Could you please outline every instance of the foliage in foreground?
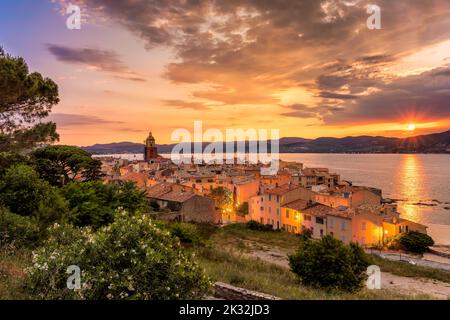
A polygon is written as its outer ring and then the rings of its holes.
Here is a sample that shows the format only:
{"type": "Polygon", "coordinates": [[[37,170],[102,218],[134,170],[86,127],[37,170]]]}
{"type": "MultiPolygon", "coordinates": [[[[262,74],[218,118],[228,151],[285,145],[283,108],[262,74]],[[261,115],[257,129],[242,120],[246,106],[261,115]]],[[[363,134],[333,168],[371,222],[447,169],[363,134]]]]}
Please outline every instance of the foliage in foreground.
{"type": "Polygon", "coordinates": [[[355,292],[362,288],[364,282],[367,276],[366,273],[367,267],[370,265],[368,256],[364,252],[357,244],[346,245],[340,241],[330,236],[325,236],[319,241],[306,240],[302,241],[300,247],[297,252],[289,257],[289,262],[292,270],[298,277],[303,284],[316,288],[333,289],[351,292],[355,292]]]}
{"type": "Polygon", "coordinates": [[[311,299],[315,300],[336,299],[365,299],[369,300],[378,299],[430,299],[426,295],[420,296],[404,295],[388,290],[369,290],[364,288],[360,291],[354,293],[350,293],[336,290],[331,291],[318,289],[306,286],[300,284],[297,277],[287,268],[243,255],[238,251],[226,251],[219,247],[213,248],[201,247],[196,247],[196,254],[199,262],[205,269],[208,275],[215,281],[220,281],[251,290],[267,293],[284,299],[299,300],[311,299]]]}
{"type": "Polygon", "coordinates": [[[273,226],[269,224],[262,224],[254,220],[251,220],[246,223],[246,227],[251,230],[262,231],[274,231],[273,226]]]}
{"type": "Polygon", "coordinates": [[[411,231],[400,235],[398,242],[402,249],[410,252],[417,253],[423,253],[427,251],[429,247],[434,245],[434,241],[429,235],[413,231],[411,231]]]}
{"type": "Polygon", "coordinates": [[[6,209],[0,207],[0,249],[8,248],[14,250],[18,248],[26,247],[30,248],[36,246],[40,238],[40,230],[38,225],[35,220],[29,217],[24,217],[10,212],[6,209]]]}
{"type": "Polygon", "coordinates": [[[145,193],[137,188],[133,182],[114,183],[106,184],[100,181],[93,181],[89,182],[73,182],[65,186],[61,190],[62,194],[68,202],[70,211],[68,218],[68,222],[80,227],[89,226],[96,229],[113,222],[115,212],[119,209],[125,210],[131,214],[139,212],[147,212],[149,207],[148,201],[145,193]]]}
{"type": "Polygon", "coordinates": [[[22,164],[10,166],[0,179],[0,205],[8,209],[9,211],[18,215],[32,217],[44,225],[58,221],[64,217],[68,210],[66,203],[57,190],[51,186],[45,181],[40,179],[38,175],[32,167],[22,164]]]}
{"type": "Polygon", "coordinates": [[[67,226],[56,226],[52,229],[50,237],[43,247],[33,253],[33,265],[27,269],[28,287],[31,293],[45,299],[151,299],[155,300],[172,299],[193,299],[202,297],[208,290],[211,284],[204,274],[202,269],[182,250],[177,239],[173,237],[166,231],[160,229],[145,215],[135,217],[121,212],[111,225],[102,228],[95,233],[87,229],[78,229],[67,226]],[[82,271],[81,280],[81,289],[73,291],[67,289],[67,266],[78,265],[82,271]]]}
{"type": "Polygon", "coordinates": [[[53,146],[48,146],[43,148],[39,148],[31,153],[31,158],[35,164],[36,169],[41,178],[56,186],[63,186],[78,179],[84,181],[93,181],[98,180],[102,177],[101,166],[101,161],[97,159],[92,158],[92,155],[79,147],[63,145],[55,145],[53,146]]]}

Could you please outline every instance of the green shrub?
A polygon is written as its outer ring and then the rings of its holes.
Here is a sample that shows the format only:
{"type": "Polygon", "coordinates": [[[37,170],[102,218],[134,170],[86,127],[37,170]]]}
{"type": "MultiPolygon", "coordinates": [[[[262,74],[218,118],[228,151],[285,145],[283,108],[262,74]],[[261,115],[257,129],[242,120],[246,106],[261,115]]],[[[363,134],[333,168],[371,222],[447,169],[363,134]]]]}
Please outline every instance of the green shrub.
{"type": "Polygon", "coordinates": [[[59,193],[57,189],[49,185],[49,183],[41,179],[32,167],[22,164],[10,166],[0,180],[0,205],[5,207],[11,212],[19,215],[32,217],[38,220],[40,224],[48,225],[62,219],[68,211],[67,204],[59,193]]]}
{"type": "Polygon", "coordinates": [[[148,201],[144,192],[140,190],[131,182],[127,182],[116,184],[105,184],[100,181],[92,181],[90,182],[73,182],[64,186],[61,190],[62,194],[68,201],[70,212],[68,216],[68,221],[76,226],[82,227],[86,226],[90,226],[94,228],[99,228],[112,222],[116,211],[119,209],[123,209],[132,214],[139,212],[148,212],[148,201]]]}
{"type": "Polygon", "coordinates": [[[262,224],[256,221],[252,220],[246,223],[246,227],[251,230],[264,231],[274,231],[273,226],[269,224],[262,224]]]}
{"type": "Polygon", "coordinates": [[[183,243],[187,243],[197,245],[203,245],[204,243],[195,225],[186,223],[174,223],[169,225],[169,229],[172,234],[173,235],[179,238],[179,240],[183,243]]]}
{"type": "Polygon", "coordinates": [[[24,217],[14,214],[3,208],[0,208],[0,248],[7,246],[14,248],[19,248],[24,247],[31,248],[37,246],[40,236],[40,230],[38,225],[35,221],[28,217],[24,217]]]}
{"type": "Polygon", "coordinates": [[[367,268],[370,264],[369,259],[362,249],[356,244],[346,245],[340,241],[330,236],[326,236],[319,241],[307,240],[302,241],[300,247],[297,252],[289,257],[290,266],[292,271],[297,275],[301,282],[305,285],[317,288],[333,289],[350,292],[358,291],[361,288],[366,277],[366,272],[367,268]]]}
{"type": "Polygon", "coordinates": [[[88,229],[78,229],[65,226],[55,226],[52,230],[49,238],[45,245],[33,254],[33,265],[27,269],[28,287],[33,293],[44,299],[152,299],[156,300],[171,299],[187,299],[202,298],[212,285],[204,274],[202,269],[182,250],[177,239],[171,236],[169,232],[158,228],[147,215],[131,216],[125,213],[120,213],[112,224],[101,228],[95,233],[88,229]],[[67,278],[66,270],[69,265],[78,265],[81,270],[81,289],[72,291],[66,288],[67,278]]]}
{"type": "Polygon", "coordinates": [[[403,249],[410,252],[419,253],[423,253],[427,251],[429,247],[434,245],[434,242],[432,238],[426,234],[421,233],[412,231],[405,233],[401,234],[398,239],[398,242],[403,249]]]}
{"type": "Polygon", "coordinates": [[[159,211],[160,207],[160,206],[156,200],[151,200],[149,206],[150,204],[150,206],[153,210],[154,211],[159,211]]]}
{"type": "Polygon", "coordinates": [[[236,210],[236,213],[240,216],[245,217],[249,212],[249,207],[248,202],[244,202],[238,206],[236,210]]]}

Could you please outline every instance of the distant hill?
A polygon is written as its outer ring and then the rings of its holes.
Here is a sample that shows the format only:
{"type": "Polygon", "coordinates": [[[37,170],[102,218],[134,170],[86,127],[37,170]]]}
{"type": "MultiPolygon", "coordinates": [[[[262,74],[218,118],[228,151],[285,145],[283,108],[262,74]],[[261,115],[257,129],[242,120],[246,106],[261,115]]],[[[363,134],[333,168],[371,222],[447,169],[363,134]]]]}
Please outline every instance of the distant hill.
{"type": "MultiPolygon", "coordinates": [[[[285,153],[450,153],[450,130],[442,133],[423,135],[407,138],[396,138],[377,136],[363,136],[339,138],[325,137],[314,139],[306,139],[295,137],[280,138],[280,152],[285,153]]],[[[144,144],[129,142],[118,142],[120,143],[98,144],[81,148],[93,154],[143,153],[144,144]]],[[[158,153],[170,153],[175,144],[167,144],[163,145],[158,145],[158,153]]],[[[210,143],[203,143],[203,148],[210,143]]],[[[248,141],[246,144],[246,151],[248,148],[248,141]]],[[[191,145],[192,151],[194,146],[191,145]]]]}

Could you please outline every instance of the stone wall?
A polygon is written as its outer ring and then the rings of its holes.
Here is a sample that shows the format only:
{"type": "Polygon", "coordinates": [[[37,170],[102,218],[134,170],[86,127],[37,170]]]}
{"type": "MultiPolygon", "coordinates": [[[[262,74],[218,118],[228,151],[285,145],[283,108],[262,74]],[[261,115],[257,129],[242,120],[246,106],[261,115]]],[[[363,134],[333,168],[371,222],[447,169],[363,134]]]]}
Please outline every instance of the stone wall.
{"type": "Polygon", "coordinates": [[[216,282],[214,285],[215,291],[214,297],[227,300],[281,300],[280,298],[270,295],[233,286],[232,285],[220,282],[216,282]]]}
{"type": "Polygon", "coordinates": [[[211,223],[221,223],[221,216],[219,212],[215,208],[214,200],[207,197],[201,196],[196,195],[184,202],[182,206],[181,213],[183,217],[183,221],[188,222],[211,223]]]}

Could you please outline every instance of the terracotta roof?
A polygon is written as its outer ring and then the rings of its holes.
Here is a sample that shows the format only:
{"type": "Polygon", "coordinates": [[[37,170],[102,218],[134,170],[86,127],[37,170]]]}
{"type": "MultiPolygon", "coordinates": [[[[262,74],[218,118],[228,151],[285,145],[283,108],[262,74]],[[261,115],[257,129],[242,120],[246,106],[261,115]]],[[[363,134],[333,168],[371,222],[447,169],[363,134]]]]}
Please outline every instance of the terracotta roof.
{"type": "Polygon", "coordinates": [[[125,181],[131,181],[135,182],[138,187],[146,187],[146,183],[149,178],[147,174],[146,173],[142,173],[132,172],[120,177],[120,180],[125,181]]]}
{"type": "Polygon", "coordinates": [[[163,200],[168,201],[179,202],[181,203],[186,201],[196,195],[196,194],[192,188],[178,184],[165,182],[156,185],[148,189],[147,190],[147,196],[151,198],[163,200]]]}
{"type": "Polygon", "coordinates": [[[281,186],[266,190],[266,192],[267,194],[282,195],[286,194],[288,192],[299,188],[299,186],[295,184],[286,184],[281,186]]]}
{"type": "Polygon", "coordinates": [[[301,211],[306,214],[308,214],[320,217],[325,217],[328,215],[344,218],[346,218],[350,219],[351,215],[348,211],[341,209],[332,208],[322,204],[316,203],[301,211]]]}
{"type": "Polygon", "coordinates": [[[284,207],[295,210],[299,211],[304,209],[308,207],[308,203],[310,202],[303,200],[300,199],[283,205],[282,207],[284,207]]]}
{"type": "Polygon", "coordinates": [[[391,217],[390,218],[386,218],[382,221],[392,224],[396,224],[395,225],[407,222],[408,223],[412,223],[416,225],[423,226],[424,228],[428,228],[428,227],[422,224],[414,222],[414,221],[409,220],[401,218],[397,218],[391,217]]]}

